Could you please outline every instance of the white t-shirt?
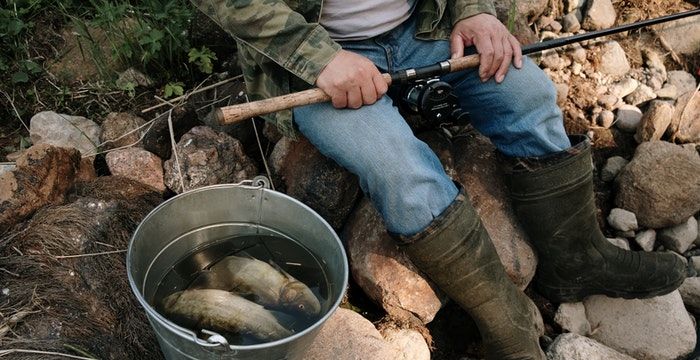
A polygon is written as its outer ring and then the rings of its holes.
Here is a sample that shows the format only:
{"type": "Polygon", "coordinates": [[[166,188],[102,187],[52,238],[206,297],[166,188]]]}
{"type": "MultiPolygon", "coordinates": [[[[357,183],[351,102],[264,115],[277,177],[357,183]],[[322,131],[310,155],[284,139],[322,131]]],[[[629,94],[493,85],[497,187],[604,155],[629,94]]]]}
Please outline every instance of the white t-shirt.
{"type": "Polygon", "coordinates": [[[400,24],[410,16],[416,0],[390,0],[386,1],[372,0],[324,0],[320,23],[328,32],[333,40],[360,40],[369,38],[379,35],[392,29],[400,24]]]}

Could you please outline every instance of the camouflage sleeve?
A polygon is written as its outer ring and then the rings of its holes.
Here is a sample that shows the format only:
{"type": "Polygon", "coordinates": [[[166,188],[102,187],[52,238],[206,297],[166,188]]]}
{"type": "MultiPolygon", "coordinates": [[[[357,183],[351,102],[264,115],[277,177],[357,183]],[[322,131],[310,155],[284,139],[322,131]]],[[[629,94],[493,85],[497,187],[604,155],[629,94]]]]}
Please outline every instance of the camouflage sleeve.
{"type": "Polygon", "coordinates": [[[482,13],[487,13],[496,16],[496,12],[493,0],[448,0],[449,9],[452,16],[452,25],[463,19],[482,13]]]}
{"type": "Polygon", "coordinates": [[[236,38],[275,62],[303,80],[311,84],[315,84],[316,79],[321,71],[332,59],[341,48],[319,24],[307,22],[302,15],[292,10],[282,0],[191,0],[193,4],[216,22],[226,31],[236,38]]]}

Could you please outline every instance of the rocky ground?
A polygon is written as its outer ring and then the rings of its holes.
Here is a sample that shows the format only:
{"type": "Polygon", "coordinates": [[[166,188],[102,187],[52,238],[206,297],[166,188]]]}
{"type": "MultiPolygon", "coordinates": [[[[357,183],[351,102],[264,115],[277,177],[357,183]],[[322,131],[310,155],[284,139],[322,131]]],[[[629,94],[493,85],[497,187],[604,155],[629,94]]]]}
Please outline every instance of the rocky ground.
{"type": "MultiPolygon", "coordinates": [[[[56,358],[49,354],[11,352],[19,348],[109,359],[152,359],[161,356],[142,310],[131,295],[124,268],[124,250],[137,223],[154,206],[175,194],[206,185],[234,182],[268,174],[276,188],[308,204],[335,228],[347,247],[353,277],[346,301],[322,329],[306,359],[370,359],[477,359],[480,355],[478,332],[469,318],[426,279],[391,240],[374,208],[361,192],[355,177],[316,151],[308,141],[282,138],[274,128],[258,121],[223,127],[212,121],[209,104],[224,92],[239,101],[244,98],[240,81],[195,95],[187,103],[146,120],[133,113],[112,113],[99,120],[89,114],[60,114],[50,111],[38,112],[28,124],[32,148],[7,155],[8,163],[0,166],[0,348],[18,358],[56,358]]],[[[600,224],[612,244],[637,251],[672,251],[690,260],[700,273],[700,236],[697,229],[700,206],[700,18],[696,18],[549,51],[538,57],[539,64],[556,84],[568,133],[588,133],[594,145],[595,182],[600,224]]],[[[529,288],[538,260],[513,214],[504,190],[499,161],[490,142],[468,127],[416,132],[437,153],[449,175],[465,185],[494,242],[508,274],[539,306],[548,330],[542,344],[551,360],[616,359],[661,360],[696,359],[696,317],[700,312],[700,278],[689,278],[678,291],[649,300],[625,300],[593,295],[580,303],[552,304],[529,288]]],[[[697,7],[697,1],[586,0],[518,1],[518,13],[526,15],[515,22],[516,35],[524,42],[568,36],[697,7]]],[[[499,13],[506,22],[510,1],[499,2],[499,13]]]]}

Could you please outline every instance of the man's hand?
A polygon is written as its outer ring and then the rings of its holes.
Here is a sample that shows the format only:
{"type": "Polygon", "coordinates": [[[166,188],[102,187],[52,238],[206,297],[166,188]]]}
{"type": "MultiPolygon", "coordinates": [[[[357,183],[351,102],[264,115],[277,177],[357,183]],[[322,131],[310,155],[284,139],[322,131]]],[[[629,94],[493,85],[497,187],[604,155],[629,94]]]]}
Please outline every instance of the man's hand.
{"type": "Polygon", "coordinates": [[[363,56],[345,50],[341,50],[321,72],[316,81],[316,85],[332,98],[333,106],[337,108],[358,108],[364,105],[369,105],[374,103],[386,93],[388,87],[380,72],[370,60],[363,56]]]}
{"type": "Polygon", "coordinates": [[[497,18],[489,14],[482,13],[462,20],[455,24],[450,38],[452,58],[463,57],[465,47],[474,45],[480,55],[479,75],[482,81],[486,81],[495,75],[495,79],[498,83],[502,82],[512,61],[517,69],[522,67],[522,55],[520,45],[518,41],[497,18]]]}

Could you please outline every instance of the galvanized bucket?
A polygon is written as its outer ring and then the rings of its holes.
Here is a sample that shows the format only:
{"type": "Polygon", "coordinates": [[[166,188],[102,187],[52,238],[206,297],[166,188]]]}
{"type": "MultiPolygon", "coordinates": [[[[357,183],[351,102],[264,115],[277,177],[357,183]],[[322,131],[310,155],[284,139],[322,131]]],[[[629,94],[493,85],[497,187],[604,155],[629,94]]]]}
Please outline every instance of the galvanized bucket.
{"type": "MultiPolygon", "coordinates": [[[[300,359],[322,325],[338,307],[343,297],[348,282],[348,264],[344,249],[334,230],[318,214],[302,203],[284,194],[247,182],[239,184],[214,185],[197,189],[175,196],[154,209],[137,228],[130,242],[127,255],[127,269],[130,285],[138,300],[145,309],[149,320],[156,334],[162,350],[167,359],[300,359]],[[289,337],[272,342],[253,345],[230,345],[223,337],[213,333],[206,339],[197,336],[193,331],[177,325],[159,313],[147,300],[152,298],[159,283],[179,259],[200,249],[208,248],[228,238],[255,234],[278,236],[294,240],[312,252],[320,259],[330,285],[328,290],[329,298],[324,315],[311,326],[289,337]]],[[[210,259],[204,255],[195,266],[206,267],[210,259]]]]}

